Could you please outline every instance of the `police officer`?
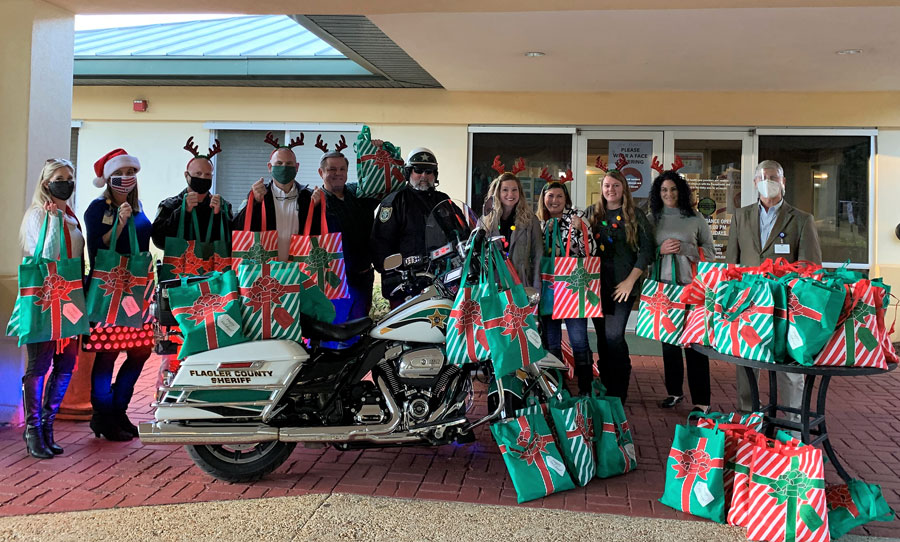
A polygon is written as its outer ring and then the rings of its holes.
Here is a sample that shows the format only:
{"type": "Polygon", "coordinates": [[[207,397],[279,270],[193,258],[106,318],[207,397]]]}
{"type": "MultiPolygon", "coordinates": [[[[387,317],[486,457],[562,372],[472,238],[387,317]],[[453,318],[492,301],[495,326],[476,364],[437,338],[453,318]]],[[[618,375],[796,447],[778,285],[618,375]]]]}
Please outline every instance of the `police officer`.
{"type": "Polygon", "coordinates": [[[438,164],[434,153],[427,148],[419,147],[409,153],[403,170],[407,181],[401,189],[385,197],[377,210],[371,234],[373,265],[382,275],[382,294],[390,303],[392,309],[403,302],[402,296],[390,296],[392,290],[398,284],[396,274],[384,270],[384,261],[387,256],[400,253],[405,260],[411,256],[426,256],[425,235],[425,226],[427,218],[432,210],[439,202],[450,199],[448,195],[435,189],[438,183],[438,164]]]}

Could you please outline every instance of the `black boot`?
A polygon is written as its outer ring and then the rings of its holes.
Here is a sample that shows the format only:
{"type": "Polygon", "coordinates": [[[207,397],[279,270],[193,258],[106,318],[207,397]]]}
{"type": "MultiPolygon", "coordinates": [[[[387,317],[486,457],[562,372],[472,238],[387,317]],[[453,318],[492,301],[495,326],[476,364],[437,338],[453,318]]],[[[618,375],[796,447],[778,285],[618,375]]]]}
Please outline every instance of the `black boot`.
{"type": "Polygon", "coordinates": [[[575,376],[577,380],[580,395],[590,395],[592,392],[593,376],[592,357],[589,351],[585,353],[573,353],[575,365],[575,376]]]}
{"type": "Polygon", "coordinates": [[[130,420],[127,415],[126,410],[123,410],[116,412],[115,417],[117,421],[120,428],[125,432],[131,434],[135,439],[139,434],[138,429],[130,420]]]}
{"type": "Polygon", "coordinates": [[[46,445],[42,431],[40,415],[44,376],[24,376],[23,381],[23,400],[26,426],[24,437],[28,453],[37,459],[51,459],[54,455],[46,445]]]}
{"type": "Polygon", "coordinates": [[[50,379],[45,390],[42,414],[42,428],[45,442],[48,448],[56,455],[62,454],[64,450],[55,442],[53,428],[54,421],[72,376],[72,373],[66,374],[51,374],[50,379]]]}
{"type": "Polygon", "coordinates": [[[90,428],[98,439],[101,435],[106,439],[112,441],[128,441],[132,439],[131,433],[127,432],[120,427],[117,419],[112,413],[106,412],[100,412],[94,410],[90,423],[90,428]]]}

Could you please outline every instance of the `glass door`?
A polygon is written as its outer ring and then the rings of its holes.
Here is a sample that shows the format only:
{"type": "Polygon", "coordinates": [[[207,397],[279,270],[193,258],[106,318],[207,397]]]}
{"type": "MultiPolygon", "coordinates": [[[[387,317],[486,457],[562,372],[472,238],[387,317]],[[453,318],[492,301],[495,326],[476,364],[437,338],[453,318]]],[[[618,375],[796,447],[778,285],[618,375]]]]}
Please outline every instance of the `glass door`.
{"type": "Polygon", "coordinates": [[[577,163],[584,166],[585,176],[580,178],[577,174],[572,196],[576,206],[581,210],[591,205],[599,199],[604,169],[617,168],[625,175],[637,205],[646,210],[648,202],[650,186],[657,173],[651,167],[653,158],[663,156],[663,131],[637,131],[585,130],[580,132],[577,151],[577,163]]]}
{"type": "Polygon", "coordinates": [[[712,232],[717,260],[723,261],[727,247],[729,229],[734,212],[743,205],[751,203],[756,199],[753,184],[753,171],[752,134],[748,131],[673,131],[665,131],[665,155],[664,166],[667,170],[674,165],[681,165],[679,172],[684,175],[692,189],[696,209],[706,218],[712,232]]]}

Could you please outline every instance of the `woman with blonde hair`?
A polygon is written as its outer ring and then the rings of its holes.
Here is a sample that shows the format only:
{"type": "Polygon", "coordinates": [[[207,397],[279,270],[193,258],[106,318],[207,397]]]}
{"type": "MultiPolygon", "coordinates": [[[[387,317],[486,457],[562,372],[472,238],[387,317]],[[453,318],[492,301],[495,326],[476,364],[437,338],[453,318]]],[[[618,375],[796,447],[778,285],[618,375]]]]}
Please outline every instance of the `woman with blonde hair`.
{"type": "Polygon", "coordinates": [[[592,319],[597,335],[598,361],[598,371],[609,396],[621,397],[623,404],[627,397],[631,371],[631,364],[628,347],[624,337],[626,325],[637,295],[641,288],[640,278],[655,256],[655,243],[652,228],[644,212],[635,206],[626,178],[619,170],[609,170],[603,178],[600,198],[589,210],[589,220],[592,234],[596,241],[595,255],[601,256],[601,301],[604,317],[592,319]]]}
{"type": "Polygon", "coordinates": [[[542,246],[542,236],[540,222],[522,196],[524,192],[520,181],[514,173],[506,172],[497,177],[490,185],[485,200],[485,214],[482,220],[489,235],[496,236],[501,235],[505,238],[504,249],[524,286],[534,288],[539,291],[541,287],[540,266],[542,246]]]}
{"type": "MultiPolygon", "coordinates": [[[[70,381],[77,357],[78,340],[62,340],[26,344],[27,361],[23,380],[23,400],[25,415],[25,431],[24,436],[28,453],[37,459],[48,459],[65,451],[55,442],[53,428],[55,418],[70,381]],[[52,364],[52,369],[45,385],[45,378],[52,364]]],[[[64,233],[68,257],[81,257],[84,249],[84,240],[79,222],[67,202],[74,190],[74,167],[70,161],[63,159],[48,159],[42,169],[30,207],[26,210],[20,229],[20,240],[26,256],[41,256],[50,260],[59,259],[58,222],[53,219],[59,210],[63,211],[64,233]],[[51,215],[42,256],[33,254],[47,213],[51,215]]]]}

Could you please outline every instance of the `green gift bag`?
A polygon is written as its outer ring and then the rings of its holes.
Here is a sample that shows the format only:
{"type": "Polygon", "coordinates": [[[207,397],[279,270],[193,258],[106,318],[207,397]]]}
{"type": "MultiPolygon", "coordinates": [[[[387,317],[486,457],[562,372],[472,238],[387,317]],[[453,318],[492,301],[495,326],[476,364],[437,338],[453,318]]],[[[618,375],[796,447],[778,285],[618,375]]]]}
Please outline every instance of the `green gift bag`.
{"type": "Polygon", "coordinates": [[[140,252],[133,216],[128,219],[126,228],[128,232],[130,252],[128,255],[119,254],[115,249],[117,241],[117,227],[120,216],[116,212],[111,231],[109,249],[98,249],[95,259],[91,282],[86,295],[86,303],[89,321],[93,322],[133,328],[141,328],[144,322],[146,297],[148,283],[152,282],[151,276],[152,255],[148,252],[140,252]]]}
{"type": "Polygon", "coordinates": [[[478,248],[473,242],[466,254],[466,259],[462,268],[464,274],[447,322],[446,333],[446,350],[448,362],[454,365],[460,366],[490,359],[490,354],[482,321],[479,290],[481,286],[471,281],[470,274],[471,257],[478,248]]]}
{"type": "Polygon", "coordinates": [[[335,308],[310,277],[301,271],[299,262],[285,262],[273,261],[261,264],[256,263],[251,260],[245,260],[238,266],[237,275],[240,289],[242,328],[245,336],[250,340],[273,339],[301,340],[302,333],[299,316],[301,312],[321,321],[330,322],[335,319],[335,308]]]}
{"type": "Polygon", "coordinates": [[[586,397],[566,397],[561,400],[551,400],[549,407],[557,436],[567,468],[573,479],[578,486],[584,486],[596,475],[596,455],[594,431],[590,399],[586,397]]]}
{"type": "Polygon", "coordinates": [[[491,432],[500,450],[516,491],[519,504],[557,492],[574,488],[550,429],[542,414],[529,414],[506,421],[498,422],[491,425],[491,432]]]}
{"type": "Polygon", "coordinates": [[[787,352],[794,361],[806,365],[812,365],[814,357],[818,354],[830,339],[838,322],[846,296],[846,289],[838,282],[831,280],[822,281],[809,277],[787,276],[783,280],[788,288],[787,318],[788,328],[786,335],[787,352]]]}
{"type": "Polygon", "coordinates": [[[675,509],[700,517],[710,519],[719,523],[725,523],[725,497],[723,479],[725,434],[717,429],[710,429],[687,425],[677,425],[672,447],[666,464],[665,479],[665,490],[660,502],[675,509]]]}
{"type": "Polygon", "coordinates": [[[828,520],[830,536],[834,539],[841,537],[854,528],[873,521],[891,522],[894,518],[894,512],[885,500],[880,486],[873,484],[868,484],[858,479],[852,479],[846,484],[832,485],[826,486],[825,496],[828,510],[828,520]]]}
{"type": "Polygon", "coordinates": [[[729,280],[721,281],[716,288],[713,324],[716,350],[728,355],[765,362],[773,362],[774,320],[774,301],[771,280],[757,280],[760,278],[748,274],[743,280],[729,280]]]}
{"type": "Polygon", "coordinates": [[[191,276],[202,275],[208,271],[209,261],[212,256],[210,245],[199,240],[200,236],[199,224],[196,213],[186,213],[186,204],[183,198],[180,212],[177,232],[175,237],[166,237],[164,244],[163,264],[160,269],[159,280],[168,280],[184,276],[191,276]],[[191,214],[193,240],[186,240],[185,235],[185,214],[191,214]]]}
{"type": "Polygon", "coordinates": [[[544,242],[544,250],[540,265],[540,271],[542,283],[541,292],[541,297],[539,303],[539,316],[551,316],[553,311],[554,301],[554,272],[556,256],[561,253],[561,242],[559,230],[559,219],[550,219],[550,223],[545,225],[543,236],[544,242]]]}
{"type": "Polygon", "coordinates": [[[633,440],[620,398],[616,397],[599,397],[595,386],[593,395],[589,400],[595,439],[596,459],[596,475],[600,478],[607,478],[627,473],[637,468],[635,449],[633,440]]]}
{"type": "Polygon", "coordinates": [[[43,258],[44,247],[49,226],[50,214],[46,215],[38,237],[33,256],[26,256],[18,267],[18,294],[7,330],[7,335],[19,335],[18,345],[62,339],[89,333],[89,327],[82,281],[82,258],[71,257],[64,232],[65,226],[62,211],[56,211],[59,257],[56,261],[43,258]]]}
{"type": "Polygon", "coordinates": [[[490,251],[487,268],[487,280],[482,282],[484,289],[480,298],[482,317],[495,375],[502,376],[542,359],[546,356],[541,340],[536,319],[528,302],[528,297],[519,281],[512,276],[497,248],[490,244],[486,250],[490,251]],[[499,291],[498,284],[494,280],[494,272],[499,277],[504,289],[499,291]]]}
{"type": "Polygon", "coordinates": [[[248,341],[242,331],[241,307],[237,279],[233,270],[222,273],[215,272],[207,279],[178,287],[170,288],[168,292],[172,312],[182,332],[184,340],[178,354],[178,359],[182,359],[192,354],[248,341]]]}
{"type": "Polygon", "coordinates": [[[650,279],[644,281],[642,287],[635,334],[641,337],[676,345],[680,344],[688,311],[691,307],[680,300],[685,287],[678,284],[674,281],[678,277],[676,259],[671,257],[673,283],[665,283],[660,280],[661,255],[657,252],[657,256],[650,275],[650,279]]]}
{"type": "Polygon", "coordinates": [[[404,161],[402,157],[400,148],[385,141],[380,148],[375,146],[372,142],[370,128],[364,124],[353,147],[357,157],[357,170],[358,182],[357,197],[382,198],[401,187],[405,178],[403,172],[404,161]]]}
{"type": "Polygon", "coordinates": [[[232,268],[231,247],[231,242],[225,237],[225,221],[223,212],[212,215],[209,221],[205,242],[209,247],[202,250],[209,255],[209,261],[206,266],[206,272],[210,271],[223,272],[232,268]],[[219,225],[219,239],[212,242],[212,234],[213,226],[216,221],[219,225]]]}

